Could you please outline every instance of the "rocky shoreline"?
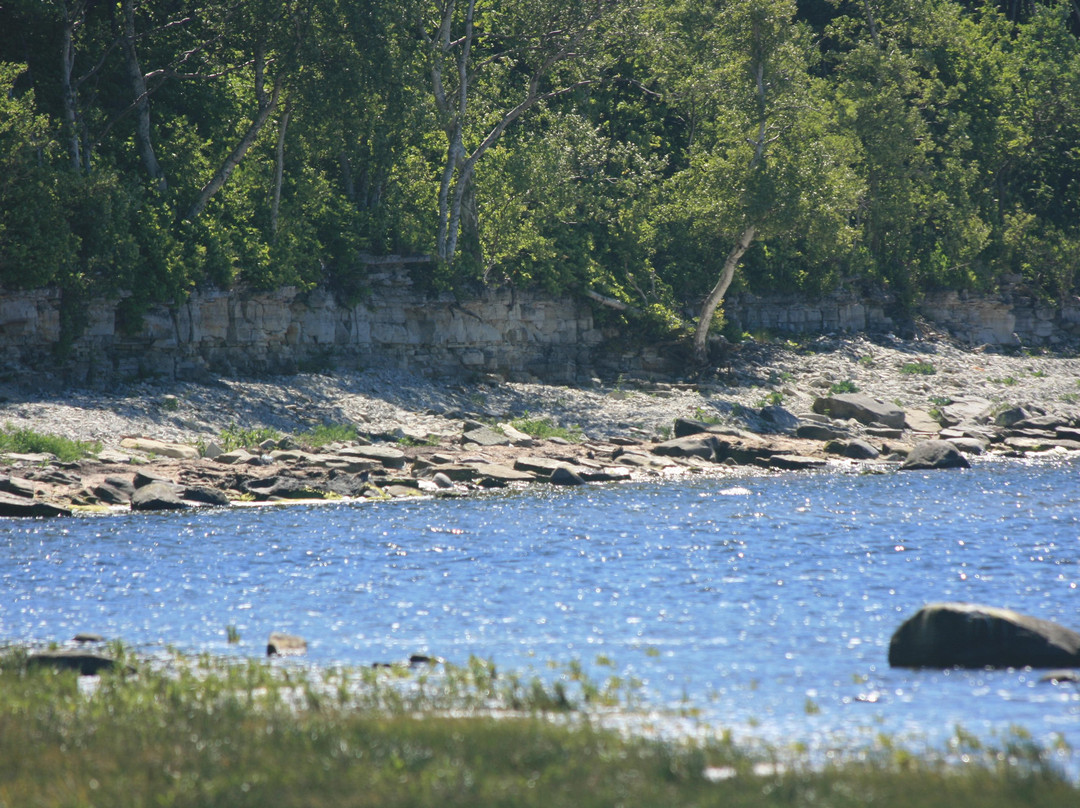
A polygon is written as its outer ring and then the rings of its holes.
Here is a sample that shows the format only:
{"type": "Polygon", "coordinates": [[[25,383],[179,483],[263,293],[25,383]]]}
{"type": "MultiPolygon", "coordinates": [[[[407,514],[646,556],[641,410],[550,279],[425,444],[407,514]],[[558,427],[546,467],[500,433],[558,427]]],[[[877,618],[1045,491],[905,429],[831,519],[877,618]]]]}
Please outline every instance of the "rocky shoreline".
{"type": "Polygon", "coordinates": [[[280,502],[458,496],[499,487],[633,480],[684,475],[873,465],[883,468],[961,467],[972,454],[1013,457],[1080,451],[1080,359],[1058,355],[1011,355],[962,348],[943,338],[910,340],[822,337],[810,342],[746,343],[732,350],[729,367],[704,379],[616,378],[584,388],[517,383],[486,377],[463,383],[439,381],[386,368],[339,374],[308,374],[260,380],[222,379],[208,385],[143,382],[112,393],[73,391],[60,395],[0,388],[0,423],[7,432],[23,429],[101,444],[102,449],[84,460],[63,463],[50,456],[10,454],[0,457],[0,516],[60,516],[84,511],[169,509],[280,502]],[[313,448],[303,438],[318,425],[349,425],[355,438],[313,448]],[[230,452],[223,451],[222,435],[230,430],[248,435],[258,430],[275,436],[230,452]]]}

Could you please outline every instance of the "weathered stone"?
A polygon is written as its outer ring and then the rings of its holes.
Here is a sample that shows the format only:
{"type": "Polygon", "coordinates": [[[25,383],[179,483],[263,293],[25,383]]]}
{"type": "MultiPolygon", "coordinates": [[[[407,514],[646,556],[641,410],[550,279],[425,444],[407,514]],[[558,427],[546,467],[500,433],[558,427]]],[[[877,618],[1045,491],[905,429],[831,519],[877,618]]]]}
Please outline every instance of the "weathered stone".
{"type": "Polygon", "coordinates": [[[823,441],[842,439],[848,436],[849,432],[840,428],[823,424],[815,423],[809,423],[807,424],[801,424],[796,430],[796,436],[803,439],[809,439],[823,441]]]}
{"type": "Polygon", "coordinates": [[[775,455],[769,458],[769,467],[780,470],[803,470],[820,468],[828,464],[826,461],[820,458],[816,458],[799,455],[775,455]]]}
{"type": "Polygon", "coordinates": [[[953,444],[962,454],[981,455],[986,451],[987,444],[980,439],[967,437],[949,438],[949,442],[953,444]]]}
{"type": "Polygon", "coordinates": [[[6,493],[18,497],[32,498],[36,495],[37,488],[32,481],[21,478],[13,477],[0,477],[0,493],[6,493]]]}
{"type": "Polygon", "coordinates": [[[440,471],[436,473],[432,478],[432,480],[439,489],[452,489],[454,486],[454,482],[450,478],[450,477],[440,471]]]}
{"type": "Polygon", "coordinates": [[[482,479],[486,479],[495,480],[503,484],[513,482],[535,482],[536,476],[532,473],[507,466],[499,464],[485,464],[480,469],[482,479]]]}
{"type": "Polygon", "coordinates": [[[73,636],[73,641],[77,643],[100,643],[105,642],[105,638],[100,634],[88,632],[79,632],[73,636]]]}
{"type": "Polygon", "coordinates": [[[118,486],[106,481],[99,485],[91,487],[90,491],[99,501],[111,505],[122,505],[130,503],[135,490],[129,482],[126,487],[118,486]]]}
{"type": "Polygon", "coordinates": [[[675,438],[680,438],[709,432],[714,425],[704,421],[694,419],[682,418],[676,418],[673,425],[673,434],[675,438]]]}
{"type": "Polygon", "coordinates": [[[217,489],[207,486],[196,485],[185,487],[181,495],[184,500],[192,501],[214,506],[229,506],[231,502],[225,493],[217,489]]]}
{"type": "Polygon", "coordinates": [[[1017,406],[1008,408],[997,413],[994,417],[994,424],[1003,427],[1010,427],[1028,418],[1032,417],[1032,414],[1025,408],[1017,406]]]}
{"type": "Polygon", "coordinates": [[[970,464],[953,444],[944,440],[930,440],[915,444],[900,467],[906,470],[925,470],[936,469],[969,468],[970,464]]]}
{"type": "Polygon", "coordinates": [[[169,483],[156,481],[137,489],[131,499],[131,510],[139,511],[181,510],[190,506],[182,500],[182,491],[179,487],[169,483]]]}
{"type": "Polygon", "coordinates": [[[191,446],[183,444],[170,443],[149,438],[138,437],[134,438],[123,438],[119,444],[124,448],[175,459],[194,459],[199,457],[198,450],[191,446]]]}
{"type": "Polygon", "coordinates": [[[956,399],[941,409],[945,425],[952,426],[959,424],[984,424],[989,422],[992,409],[992,403],[986,399],[974,397],[956,399]]]}
{"type": "Polygon", "coordinates": [[[272,632],[269,637],[267,647],[267,656],[304,655],[307,651],[307,644],[305,639],[299,636],[278,632],[272,632]]]}
{"type": "Polygon", "coordinates": [[[1067,440],[1054,437],[1050,438],[1008,437],[1003,443],[1008,447],[1019,452],[1042,452],[1057,448],[1073,451],[1080,450],[1080,441],[1067,440]]]}
{"type": "Polygon", "coordinates": [[[577,486],[585,484],[585,480],[573,469],[565,465],[561,465],[552,471],[550,481],[553,485],[568,486],[577,486]]]}
{"type": "Polygon", "coordinates": [[[925,606],[901,625],[891,638],[888,659],[890,666],[914,668],[921,667],[944,668],[1022,667],[1051,668],[1080,665],[1080,634],[1058,624],[1005,609],[964,603],[936,603],[925,606]]]}
{"type": "Polygon", "coordinates": [[[13,517],[45,517],[68,516],[72,513],[71,509],[60,505],[43,501],[4,493],[0,493],[0,516],[13,517]]]}
{"type": "Polygon", "coordinates": [[[553,470],[561,465],[564,465],[565,461],[555,458],[528,456],[522,456],[514,460],[514,468],[520,471],[529,472],[542,475],[549,475],[553,470]]]}
{"type": "Polygon", "coordinates": [[[685,437],[676,438],[656,444],[652,448],[651,453],[662,456],[683,458],[690,457],[697,457],[707,460],[713,460],[716,453],[716,439],[710,436],[695,435],[685,437]]]}
{"type": "Polygon", "coordinates": [[[117,663],[113,658],[87,651],[60,649],[37,652],[30,654],[27,659],[28,667],[43,667],[66,671],[75,671],[82,676],[98,676],[101,672],[115,669],[117,663]]]}
{"type": "Polygon", "coordinates": [[[259,457],[244,449],[239,449],[221,454],[214,458],[215,462],[230,465],[253,465],[260,464],[259,457]]]}
{"type": "Polygon", "coordinates": [[[470,430],[463,433],[461,440],[462,444],[471,444],[481,446],[505,446],[510,445],[510,441],[505,434],[495,429],[485,426],[479,428],[470,430]]]}
{"type": "Polygon", "coordinates": [[[926,411],[915,409],[905,411],[905,427],[911,431],[935,434],[939,433],[942,429],[941,424],[926,411]]]}
{"type": "Polygon", "coordinates": [[[784,407],[777,405],[770,405],[762,408],[759,415],[760,420],[765,431],[770,432],[789,434],[795,434],[800,422],[798,417],[784,407]]]}
{"type": "Polygon", "coordinates": [[[587,482],[610,482],[625,481],[631,479],[632,473],[630,469],[622,466],[610,466],[597,469],[592,469],[578,466],[574,470],[587,482]]]}
{"type": "Polygon", "coordinates": [[[1011,426],[1014,429],[1033,429],[1054,431],[1060,427],[1065,427],[1069,426],[1069,420],[1063,416],[1054,414],[1047,414],[1049,415],[1032,416],[1013,423],[1011,426]]]}
{"type": "Polygon", "coordinates": [[[827,453],[834,454],[851,459],[865,460],[876,459],[880,456],[880,452],[874,447],[865,441],[858,439],[831,441],[825,445],[824,449],[827,453]]]}
{"type": "Polygon", "coordinates": [[[815,413],[828,415],[835,419],[853,419],[864,424],[878,423],[895,428],[904,428],[905,412],[894,405],[886,404],[861,393],[847,393],[816,399],[811,407],[815,413]]]}
{"type": "Polygon", "coordinates": [[[522,432],[509,423],[498,423],[498,428],[505,436],[512,446],[525,448],[537,446],[538,441],[524,432],[522,432]]]}
{"type": "Polygon", "coordinates": [[[358,446],[350,448],[350,455],[377,461],[384,467],[392,469],[403,469],[409,458],[400,450],[389,446],[377,445],[370,446],[358,446]]]}
{"type": "Polygon", "coordinates": [[[203,456],[208,459],[215,459],[225,453],[223,448],[215,441],[210,441],[206,446],[203,452],[203,456]]]}

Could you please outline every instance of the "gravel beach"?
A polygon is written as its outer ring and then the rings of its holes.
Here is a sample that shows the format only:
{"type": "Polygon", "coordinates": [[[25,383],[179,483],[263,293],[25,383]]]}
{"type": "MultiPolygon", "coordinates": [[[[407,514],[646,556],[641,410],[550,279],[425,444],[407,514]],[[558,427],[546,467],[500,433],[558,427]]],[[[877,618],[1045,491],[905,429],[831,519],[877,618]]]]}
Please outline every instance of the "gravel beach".
{"type": "Polygon", "coordinates": [[[181,443],[206,443],[231,426],[247,429],[269,427],[283,433],[302,432],[318,424],[354,424],[361,433],[389,437],[453,436],[460,434],[462,419],[503,420],[522,417],[546,418],[563,427],[579,427],[588,438],[632,437],[643,441],[666,437],[675,418],[709,419],[753,430],[753,410],[776,403],[800,417],[810,412],[814,400],[839,383],[907,410],[934,410],[949,402],[977,396],[998,408],[1017,406],[1074,417],[1080,415],[1080,358],[1041,354],[1013,355],[962,348],[944,339],[911,340],[824,337],[808,342],[743,343],[725,373],[701,383],[685,384],[624,380],[584,387],[515,383],[490,378],[466,383],[427,378],[394,369],[374,368],[360,372],[297,375],[259,379],[221,379],[212,384],[139,382],[109,392],[77,390],[37,395],[19,391],[0,391],[0,424],[9,429],[27,428],[113,447],[124,437],[140,436],[181,443]]]}

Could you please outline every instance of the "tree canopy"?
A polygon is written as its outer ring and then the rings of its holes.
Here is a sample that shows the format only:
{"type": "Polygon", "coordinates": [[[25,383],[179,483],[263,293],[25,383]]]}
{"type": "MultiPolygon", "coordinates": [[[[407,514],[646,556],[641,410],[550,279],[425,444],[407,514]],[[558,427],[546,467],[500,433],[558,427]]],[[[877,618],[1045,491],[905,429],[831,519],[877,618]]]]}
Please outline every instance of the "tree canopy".
{"type": "Polygon", "coordinates": [[[888,290],[906,305],[941,287],[989,290],[1021,281],[1051,300],[1076,292],[1080,237],[1080,8],[1074,2],[989,3],[978,0],[404,0],[269,2],[265,0],[8,0],[0,6],[0,288],[60,287],[72,329],[87,294],[123,294],[132,323],[150,303],[179,301],[198,286],[329,286],[350,302],[363,294],[368,267],[385,255],[427,256],[414,271],[434,287],[513,283],[590,296],[624,310],[688,314],[697,321],[698,352],[729,288],[818,292],[844,281],[888,290]]]}

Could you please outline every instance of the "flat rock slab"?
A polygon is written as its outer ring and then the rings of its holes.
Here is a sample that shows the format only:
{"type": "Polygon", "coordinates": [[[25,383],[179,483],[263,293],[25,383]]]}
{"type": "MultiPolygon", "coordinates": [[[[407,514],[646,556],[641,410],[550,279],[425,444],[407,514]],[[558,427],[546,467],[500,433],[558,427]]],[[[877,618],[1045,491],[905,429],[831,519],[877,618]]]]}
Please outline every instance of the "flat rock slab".
{"type": "Polygon", "coordinates": [[[773,455],[769,460],[769,467],[780,470],[803,470],[820,468],[827,465],[827,461],[819,458],[808,457],[801,455],[773,455]]]}
{"type": "Polygon", "coordinates": [[[35,496],[37,488],[33,481],[28,480],[21,478],[4,476],[0,478],[0,493],[5,493],[19,497],[32,498],[35,496]]]}
{"type": "Polygon", "coordinates": [[[123,438],[119,444],[124,448],[176,459],[195,459],[199,457],[199,451],[190,445],[171,443],[148,438],[137,437],[135,438],[123,438]]]}
{"type": "Polygon", "coordinates": [[[0,492],[0,517],[18,517],[22,518],[68,516],[72,513],[71,509],[39,500],[0,492]]]}
{"type": "Polygon", "coordinates": [[[482,427],[464,432],[461,438],[461,444],[469,444],[487,447],[494,446],[506,446],[510,445],[510,439],[504,434],[497,430],[483,425],[482,427]]]}
{"type": "Polygon", "coordinates": [[[91,676],[98,675],[103,671],[114,670],[117,664],[115,660],[103,655],[84,651],[59,649],[38,652],[29,655],[27,661],[29,667],[45,667],[63,671],[75,671],[82,676],[91,676]]]}
{"type": "Polygon", "coordinates": [[[374,445],[366,446],[350,447],[349,456],[359,458],[363,458],[376,461],[385,467],[397,470],[404,468],[408,460],[407,456],[401,450],[388,446],[381,446],[374,445]]]}
{"type": "Polygon", "coordinates": [[[914,409],[905,412],[905,427],[912,431],[932,434],[936,434],[940,432],[942,428],[941,424],[926,411],[914,409]]]}
{"type": "Polygon", "coordinates": [[[891,637],[888,660],[891,667],[961,668],[1010,667],[1063,668],[1080,665],[1080,634],[1056,623],[997,607],[963,603],[936,603],[925,606],[902,624],[891,637]]]}
{"type": "Polygon", "coordinates": [[[905,425],[905,412],[894,405],[885,403],[861,393],[848,393],[815,399],[812,406],[813,412],[841,420],[852,419],[864,424],[879,423],[890,427],[903,429],[905,425]]]}

